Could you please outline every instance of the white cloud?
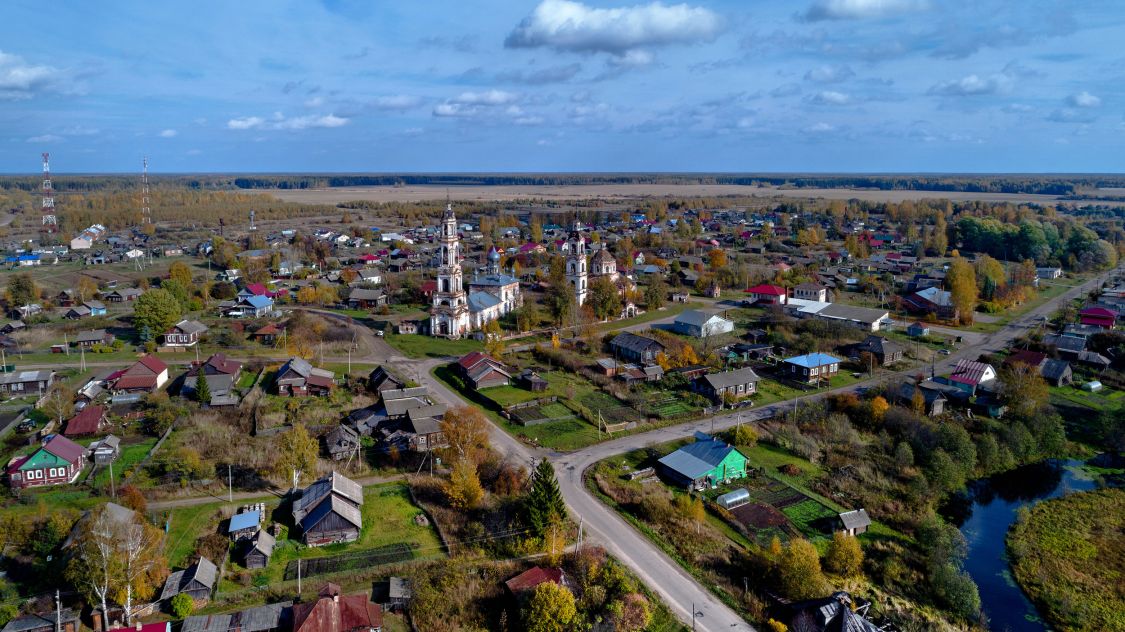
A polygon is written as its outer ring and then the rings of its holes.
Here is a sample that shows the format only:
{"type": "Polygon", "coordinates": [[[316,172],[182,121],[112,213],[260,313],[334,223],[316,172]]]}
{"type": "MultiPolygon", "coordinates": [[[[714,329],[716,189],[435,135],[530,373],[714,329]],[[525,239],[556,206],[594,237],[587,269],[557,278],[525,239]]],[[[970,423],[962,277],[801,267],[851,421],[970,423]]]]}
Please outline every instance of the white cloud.
{"type": "Polygon", "coordinates": [[[544,47],[562,51],[589,53],[604,52],[620,58],[640,49],[677,44],[688,44],[714,40],[724,28],[719,15],[706,8],[686,4],[666,5],[659,2],[620,8],[596,8],[570,0],[544,0],[506,37],[505,46],[511,48],[531,48],[544,47]]]}
{"type": "Polygon", "coordinates": [[[45,134],[28,138],[26,142],[31,143],[54,143],[63,140],[63,137],[53,134],[45,134]]]}
{"type": "Polygon", "coordinates": [[[809,101],[816,104],[825,105],[843,105],[850,102],[850,97],[846,94],[835,91],[822,91],[812,96],[809,101]]]}
{"type": "Polygon", "coordinates": [[[1046,118],[1048,121],[1062,123],[1088,123],[1093,122],[1097,117],[1086,109],[1064,108],[1053,110],[1046,118]]]}
{"type": "Polygon", "coordinates": [[[234,130],[266,129],[271,130],[302,130],[312,128],[336,128],[347,124],[349,119],[332,114],[322,115],[311,115],[292,117],[285,117],[281,112],[276,112],[270,119],[254,116],[228,120],[227,128],[234,130]]]}
{"type": "Polygon", "coordinates": [[[323,106],[325,101],[323,97],[319,96],[315,96],[306,100],[304,103],[304,107],[309,108],[315,108],[323,106]]]}
{"type": "Polygon", "coordinates": [[[1000,74],[982,77],[974,73],[960,79],[947,81],[936,84],[929,89],[928,93],[932,95],[949,96],[972,96],[989,95],[1007,92],[1011,89],[1012,81],[1007,75],[1000,74]]]}
{"type": "Polygon", "coordinates": [[[812,134],[820,134],[833,132],[837,128],[827,123],[823,122],[819,122],[815,124],[804,128],[804,132],[812,134]]]}
{"type": "Polygon", "coordinates": [[[928,2],[924,0],[817,0],[805,13],[803,17],[809,21],[858,19],[875,18],[923,10],[928,8],[928,2]]]}
{"type": "Polygon", "coordinates": [[[163,138],[172,138],[176,136],[178,132],[174,129],[166,129],[159,132],[159,136],[163,138]]]}
{"type": "Polygon", "coordinates": [[[59,71],[52,67],[44,65],[30,65],[21,57],[17,55],[6,53],[0,50],[0,100],[19,100],[31,98],[35,92],[48,87],[58,78],[59,71]]]}
{"type": "Polygon", "coordinates": [[[398,111],[410,109],[418,106],[422,103],[422,99],[418,96],[406,95],[390,95],[377,97],[370,102],[373,107],[382,110],[394,110],[398,111]]]}
{"type": "Polygon", "coordinates": [[[854,72],[847,64],[831,66],[825,65],[810,70],[803,76],[807,80],[822,83],[835,83],[844,81],[855,76],[854,72]]]}
{"type": "Polygon", "coordinates": [[[519,95],[514,93],[494,89],[482,92],[464,92],[452,99],[451,102],[459,104],[470,105],[476,105],[495,106],[513,103],[519,99],[519,95]]]}
{"type": "Polygon", "coordinates": [[[1070,96],[1066,101],[1072,106],[1082,108],[1095,108],[1101,106],[1101,99],[1085,91],[1070,96]]]}

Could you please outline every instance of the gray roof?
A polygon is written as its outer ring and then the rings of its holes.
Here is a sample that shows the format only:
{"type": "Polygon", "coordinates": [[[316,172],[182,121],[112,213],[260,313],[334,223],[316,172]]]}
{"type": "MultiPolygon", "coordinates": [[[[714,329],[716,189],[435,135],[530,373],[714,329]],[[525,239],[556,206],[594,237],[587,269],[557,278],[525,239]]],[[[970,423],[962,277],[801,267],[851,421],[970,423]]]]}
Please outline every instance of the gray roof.
{"type": "Polygon", "coordinates": [[[1044,343],[1052,345],[1061,350],[1077,352],[1083,351],[1086,346],[1086,339],[1072,336],[1058,335],[1048,335],[1044,337],[1044,343]]]}
{"type": "Polygon", "coordinates": [[[869,335],[861,342],[856,344],[853,348],[859,352],[869,352],[874,354],[891,355],[894,353],[903,351],[903,347],[898,343],[881,336],[869,335]]]}
{"type": "Polygon", "coordinates": [[[500,304],[501,300],[497,297],[487,292],[481,291],[478,291],[469,293],[467,301],[471,312],[480,312],[500,304]]]}
{"type": "Polygon", "coordinates": [[[382,392],[382,397],[384,401],[389,400],[417,397],[423,397],[427,395],[427,389],[423,386],[412,387],[397,389],[389,389],[382,392]]]}
{"type": "Polygon", "coordinates": [[[52,370],[38,370],[36,371],[22,371],[0,374],[0,384],[30,383],[31,382],[48,381],[54,373],[52,370]]]}
{"type": "Polygon", "coordinates": [[[90,342],[100,342],[104,340],[106,336],[106,329],[99,329],[95,330],[92,330],[81,332],[75,337],[75,343],[90,342]]]}
{"type": "Polygon", "coordinates": [[[736,451],[736,449],[719,440],[711,439],[704,440],[700,439],[658,460],[660,464],[692,480],[697,479],[713,469],[727,457],[731,451],[736,451]]]}
{"type": "Polygon", "coordinates": [[[208,588],[213,588],[217,577],[217,568],[209,559],[201,557],[198,562],[187,569],[171,573],[166,581],[160,597],[161,601],[169,599],[180,593],[194,581],[208,588]]]}
{"type": "Polygon", "coordinates": [[[706,381],[714,390],[760,381],[760,379],[753,370],[752,368],[747,367],[735,370],[705,375],[702,379],[706,381]]]}
{"type": "Polygon", "coordinates": [[[360,289],[353,289],[349,295],[349,300],[377,300],[381,298],[386,294],[382,289],[360,289]]]}
{"type": "Polygon", "coordinates": [[[832,303],[823,309],[817,312],[817,316],[835,319],[848,320],[869,323],[873,323],[887,317],[890,313],[886,310],[876,309],[855,306],[836,303],[832,303]]]}
{"type": "Polygon", "coordinates": [[[1069,363],[1062,360],[1049,359],[1045,361],[1040,370],[1041,374],[1044,378],[1055,380],[1062,378],[1070,367],[1069,363]]]}
{"type": "Polygon", "coordinates": [[[293,513],[295,520],[299,522],[318,505],[323,498],[329,495],[335,496],[339,495],[357,504],[363,504],[363,496],[362,487],[357,483],[336,472],[332,472],[327,476],[318,480],[305,489],[301,497],[294,502],[293,513]]]}
{"type": "MultiPolygon", "coordinates": [[[[3,627],[2,632],[21,632],[27,630],[38,629],[50,626],[53,628],[56,623],[56,612],[52,611],[41,615],[37,614],[24,615],[11,620],[3,627]]],[[[63,608],[60,617],[63,622],[76,621],[78,618],[74,611],[68,608],[63,608]]]]}
{"type": "Polygon", "coordinates": [[[443,404],[435,404],[411,409],[407,413],[409,420],[414,421],[429,418],[437,419],[443,417],[448,407],[443,404]]]}
{"type": "Polygon", "coordinates": [[[713,318],[718,318],[722,320],[726,320],[717,314],[700,310],[691,309],[683,312],[675,318],[675,322],[700,327],[702,327],[713,318]]]}
{"type": "Polygon", "coordinates": [[[253,549],[259,551],[268,557],[272,555],[273,549],[276,543],[275,537],[263,529],[258,531],[253,544],[253,549]]]}
{"type": "Polygon", "coordinates": [[[635,352],[642,353],[655,347],[664,350],[664,345],[656,340],[640,336],[628,332],[624,332],[614,337],[611,342],[612,346],[624,348],[635,352]]]}
{"type": "Polygon", "coordinates": [[[871,525],[871,521],[864,508],[851,511],[840,513],[839,518],[845,528],[848,529],[863,528],[871,525]]]}
{"type": "Polygon", "coordinates": [[[216,614],[212,615],[197,615],[188,617],[183,621],[181,632],[228,632],[233,629],[232,622],[235,615],[227,614],[216,614]]]}
{"type": "Polygon", "coordinates": [[[399,417],[407,414],[411,409],[429,406],[427,402],[417,397],[404,398],[388,400],[384,399],[384,406],[387,416],[392,417],[399,417]]]}
{"type": "Polygon", "coordinates": [[[423,417],[415,418],[411,417],[409,423],[415,434],[424,435],[434,434],[441,431],[440,423],[439,419],[432,417],[423,417]]]}
{"type": "Polygon", "coordinates": [[[185,319],[175,324],[173,328],[185,334],[199,334],[208,331],[208,327],[200,322],[198,321],[185,319]]]}
{"type": "Polygon", "coordinates": [[[241,632],[262,632],[282,628],[282,619],[286,618],[287,613],[292,606],[292,602],[286,601],[248,609],[236,614],[241,632]]]}

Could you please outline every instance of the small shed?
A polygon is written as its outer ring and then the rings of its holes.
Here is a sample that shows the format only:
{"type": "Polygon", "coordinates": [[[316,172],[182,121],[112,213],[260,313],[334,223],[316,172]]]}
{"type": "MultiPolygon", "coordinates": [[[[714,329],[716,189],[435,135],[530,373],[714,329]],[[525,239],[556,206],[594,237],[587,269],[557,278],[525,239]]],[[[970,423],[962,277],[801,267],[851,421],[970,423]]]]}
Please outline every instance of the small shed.
{"type": "Polygon", "coordinates": [[[256,535],[250,543],[247,551],[244,557],[244,564],[247,569],[260,569],[266,567],[272,554],[276,541],[275,537],[265,530],[259,530],[256,535]]]}
{"type": "Polygon", "coordinates": [[[545,392],[549,385],[546,379],[530,369],[525,369],[519,376],[517,380],[518,385],[533,392],[545,392]]]}
{"type": "Polygon", "coordinates": [[[853,536],[865,533],[871,524],[871,521],[864,508],[851,511],[840,513],[838,518],[842,531],[853,536]]]}
{"type": "Polygon", "coordinates": [[[117,459],[120,453],[120,439],[114,435],[108,435],[99,441],[93,443],[90,447],[93,452],[93,459],[95,464],[100,466],[109,464],[117,459]]]}
{"type": "Polygon", "coordinates": [[[1101,382],[1097,380],[1093,380],[1082,384],[1081,388],[1089,392],[1097,392],[1102,390],[1103,386],[1101,382]]]}
{"type": "Polygon", "coordinates": [[[254,510],[240,513],[233,516],[230,520],[228,531],[230,538],[234,541],[238,541],[251,538],[258,532],[261,519],[261,512],[254,510]]]}
{"type": "Polygon", "coordinates": [[[721,495],[716,498],[716,503],[725,509],[729,510],[740,506],[750,502],[750,493],[746,488],[741,488],[721,495]]]}

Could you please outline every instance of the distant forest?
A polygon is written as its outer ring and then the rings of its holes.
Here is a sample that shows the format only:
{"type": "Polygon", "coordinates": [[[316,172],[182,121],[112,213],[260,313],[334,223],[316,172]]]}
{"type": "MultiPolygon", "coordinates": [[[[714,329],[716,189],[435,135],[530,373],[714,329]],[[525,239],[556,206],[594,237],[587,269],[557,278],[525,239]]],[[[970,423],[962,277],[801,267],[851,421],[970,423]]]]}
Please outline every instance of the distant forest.
{"type": "MultiPolygon", "coordinates": [[[[1037,194],[1083,197],[1090,189],[1110,187],[1125,188],[1125,175],[1022,175],[1016,174],[982,175],[953,174],[947,175],[913,174],[663,174],[659,173],[527,174],[297,174],[162,175],[150,176],[153,188],[167,188],[229,191],[239,189],[298,189],[364,186],[426,185],[439,186],[511,186],[522,185],[545,186],[609,184],[726,184],[756,186],[782,186],[798,188],[847,188],[992,193],[1037,194]]],[[[139,177],[126,175],[76,175],[58,174],[54,185],[59,192],[134,189],[139,186],[139,177]]],[[[42,179],[36,176],[0,176],[0,190],[38,191],[42,179]]]]}

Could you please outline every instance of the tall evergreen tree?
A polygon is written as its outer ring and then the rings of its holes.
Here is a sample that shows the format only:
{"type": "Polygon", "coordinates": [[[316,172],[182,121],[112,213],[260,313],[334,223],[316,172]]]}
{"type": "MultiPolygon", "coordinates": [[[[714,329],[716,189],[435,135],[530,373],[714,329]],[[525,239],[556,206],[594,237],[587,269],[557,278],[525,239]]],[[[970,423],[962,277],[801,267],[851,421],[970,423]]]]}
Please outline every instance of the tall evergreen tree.
{"type": "Polygon", "coordinates": [[[203,369],[201,367],[195,380],[195,392],[197,401],[203,404],[206,404],[210,402],[211,396],[208,383],[207,383],[203,369]]]}
{"type": "Polygon", "coordinates": [[[525,508],[530,526],[538,536],[543,536],[552,523],[564,519],[566,515],[565,505],[557,481],[554,470],[549,461],[542,459],[536,467],[532,475],[531,487],[525,502],[525,508]]]}

